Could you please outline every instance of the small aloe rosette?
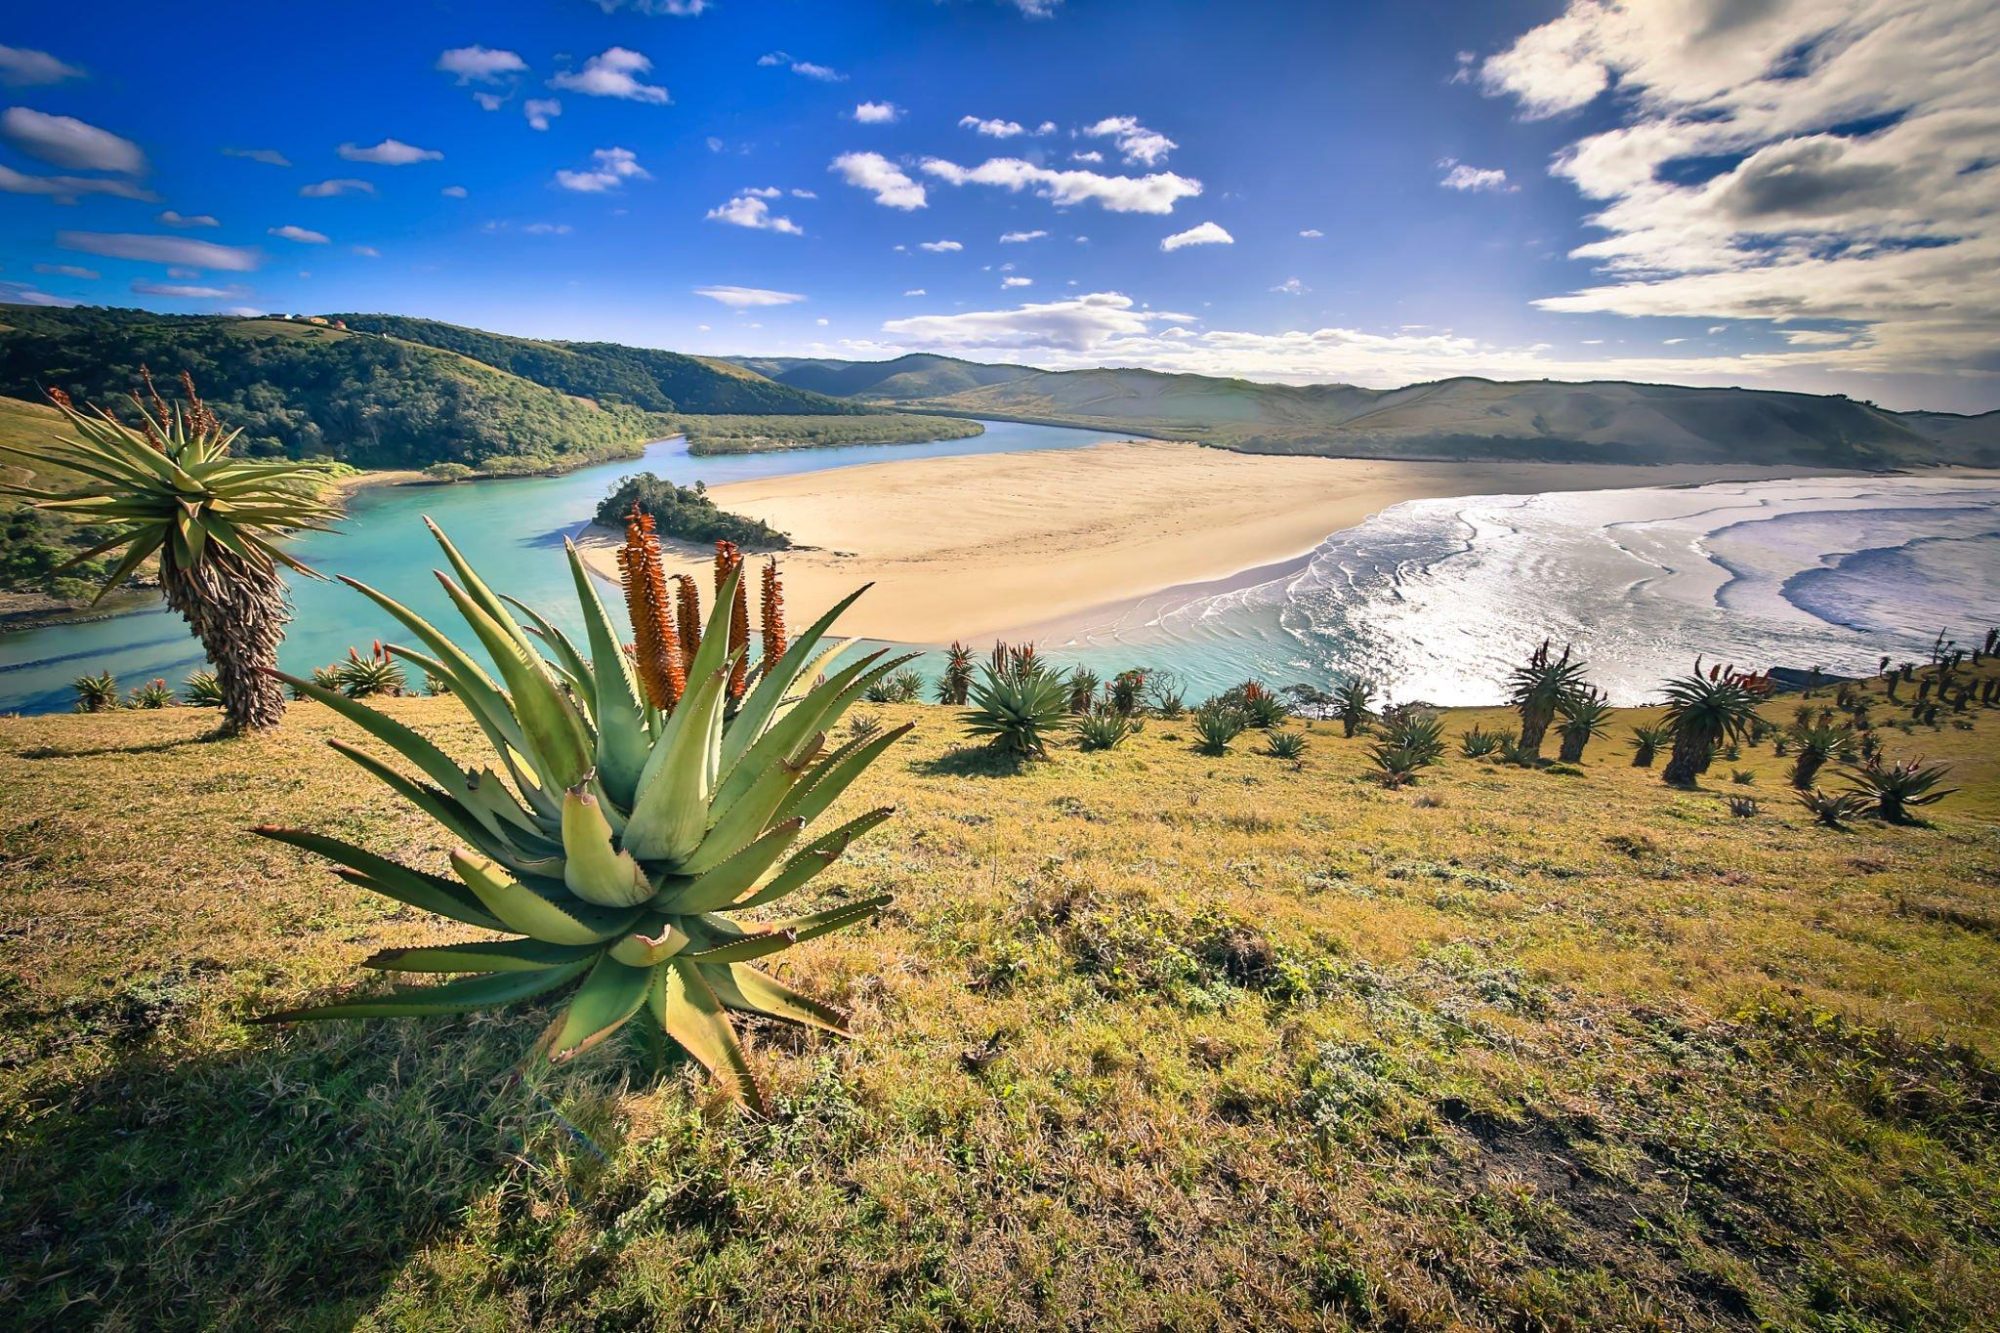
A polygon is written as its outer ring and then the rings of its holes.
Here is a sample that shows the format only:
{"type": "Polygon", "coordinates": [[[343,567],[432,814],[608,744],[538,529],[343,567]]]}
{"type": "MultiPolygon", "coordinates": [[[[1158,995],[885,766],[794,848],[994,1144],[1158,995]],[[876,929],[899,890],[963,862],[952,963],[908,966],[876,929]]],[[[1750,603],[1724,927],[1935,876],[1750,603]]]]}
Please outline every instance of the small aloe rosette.
{"type": "MultiPolygon", "coordinates": [[[[823,647],[832,623],[866,588],[847,597],[796,639],[767,622],[762,660],[750,667],[742,558],[732,546],[718,552],[716,602],[703,630],[683,634],[695,589],[685,579],[671,605],[652,526],[634,515],[620,559],[636,643],[623,643],[574,545],[567,548],[584,630],[581,645],[550,620],[490,589],[436,525],[430,525],[452,570],[437,576],[496,673],[412,609],[361,583],[345,580],[400,622],[423,649],[390,644],[385,650],[448,686],[490,742],[498,766],[466,769],[418,731],[334,689],[286,675],[294,691],[338,711],[415,772],[338,739],[332,746],[433,819],[459,844],[449,857],[455,878],[428,873],[324,834],[267,826],[257,832],[330,859],[347,882],[493,934],[456,944],[380,951],[364,965],[392,973],[463,974],[459,979],[272,1015],[264,1021],[436,1015],[502,1007],[574,986],[536,1050],[557,1062],[573,1058],[623,1029],[637,1034],[660,1068],[671,1043],[695,1059],[737,1100],[756,1110],[762,1102],[730,1013],[762,1015],[846,1035],[846,1015],[794,989],[761,965],[796,943],[871,919],[890,898],[865,897],[788,920],[768,921],[760,910],[803,891],[893,810],[875,808],[813,838],[805,832],[909,726],[829,749],[831,729],[871,684],[908,660],[872,652],[837,668],[841,647],[823,647]]],[[[766,616],[783,616],[774,569],[766,572],[766,616]]]]}

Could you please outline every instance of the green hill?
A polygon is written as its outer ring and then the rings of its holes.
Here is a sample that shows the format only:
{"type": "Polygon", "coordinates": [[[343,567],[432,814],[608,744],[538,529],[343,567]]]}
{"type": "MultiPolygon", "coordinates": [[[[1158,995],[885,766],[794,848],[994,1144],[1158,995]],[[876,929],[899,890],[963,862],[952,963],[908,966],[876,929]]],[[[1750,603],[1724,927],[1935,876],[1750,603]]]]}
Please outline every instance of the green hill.
{"type": "Polygon", "coordinates": [[[735,358],[738,364],[783,384],[825,395],[899,401],[941,397],[1045,373],[1026,366],[984,364],[933,354],[911,354],[888,361],[862,362],[812,358],[735,358]]]}
{"type": "Polygon", "coordinates": [[[491,333],[432,320],[381,314],[332,315],[354,331],[382,334],[409,342],[451,351],[567,394],[659,413],[797,415],[858,415],[870,409],[772,380],[734,363],[606,342],[545,341],[491,333]]]}
{"type": "Polygon", "coordinates": [[[927,409],[1190,439],[1243,451],[1365,457],[1504,458],[1622,462],[1742,462],[1853,467],[1913,466],[1940,463],[2000,465],[2000,412],[1971,418],[1939,413],[1895,413],[1844,397],[1734,388],[1702,388],[1622,382],[1500,381],[1463,377],[1383,391],[1338,384],[1300,386],[1126,368],[1050,371],[1007,365],[983,365],[940,357],[906,357],[877,363],[768,359],[743,362],[789,383],[927,409]]]}
{"type": "Polygon", "coordinates": [[[390,337],[283,319],[167,315],[106,308],[50,309],[10,306],[0,309],[0,395],[39,402],[46,386],[62,387],[79,401],[117,406],[134,387],[142,364],[165,382],[186,370],[225,421],[244,430],[243,450],[251,455],[333,459],[366,468],[415,468],[448,461],[494,471],[561,467],[633,452],[640,443],[661,433],[645,410],[620,403],[599,403],[442,348],[390,337]]]}

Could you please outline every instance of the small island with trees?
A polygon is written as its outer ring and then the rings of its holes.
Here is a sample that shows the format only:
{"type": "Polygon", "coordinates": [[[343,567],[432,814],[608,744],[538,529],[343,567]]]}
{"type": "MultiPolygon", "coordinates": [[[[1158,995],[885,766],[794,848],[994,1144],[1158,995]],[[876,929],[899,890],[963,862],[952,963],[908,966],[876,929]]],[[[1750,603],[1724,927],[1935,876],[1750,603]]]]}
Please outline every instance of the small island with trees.
{"type": "Polygon", "coordinates": [[[620,529],[634,507],[651,517],[661,537],[693,542],[729,541],[748,550],[788,550],[793,544],[789,536],[763,522],[720,509],[709,496],[701,480],[687,488],[648,472],[625,477],[598,505],[594,522],[607,528],[620,529]]]}

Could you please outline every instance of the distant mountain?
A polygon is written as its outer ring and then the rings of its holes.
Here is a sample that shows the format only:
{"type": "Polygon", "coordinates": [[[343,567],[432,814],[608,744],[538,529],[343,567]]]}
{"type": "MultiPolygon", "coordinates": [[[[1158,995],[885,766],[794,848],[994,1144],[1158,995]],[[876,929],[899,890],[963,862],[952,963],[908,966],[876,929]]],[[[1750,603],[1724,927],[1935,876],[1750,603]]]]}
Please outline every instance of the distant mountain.
{"type": "Polygon", "coordinates": [[[898,402],[940,397],[1046,373],[1026,366],[978,363],[939,355],[918,353],[876,363],[814,358],[732,358],[735,363],[785,385],[837,397],[855,397],[898,402]]]}
{"type": "Polygon", "coordinates": [[[381,314],[332,315],[352,331],[373,333],[450,351],[568,394],[659,413],[797,415],[852,415],[867,412],[867,407],[771,379],[733,362],[605,342],[546,341],[491,333],[432,320],[381,314]]]}
{"type": "Polygon", "coordinates": [[[881,362],[742,360],[782,380],[909,408],[1072,425],[1203,442],[1250,452],[1376,457],[1548,459],[1562,461],[1773,463],[1867,468],[1952,463],[2000,466],[2000,412],[1969,418],[1940,413],[1896,413],[1844,397],[1733,388],[1702,388],[1622,382],[1497,381],[1463,377],[1383,391],[1339,384],[1298,386],[1136,369],[1048,371],[920,356],[881,362]]]}

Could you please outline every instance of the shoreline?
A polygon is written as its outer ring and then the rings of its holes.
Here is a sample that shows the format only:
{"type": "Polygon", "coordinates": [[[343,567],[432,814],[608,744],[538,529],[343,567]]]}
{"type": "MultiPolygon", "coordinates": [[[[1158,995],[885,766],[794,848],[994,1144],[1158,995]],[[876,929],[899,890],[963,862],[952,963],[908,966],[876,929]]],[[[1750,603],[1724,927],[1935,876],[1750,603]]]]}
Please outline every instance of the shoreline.
{"type": "MultiPolygon", "coordinates": [[[[877,584],[841,621],[848,636],[918,645],[1076,632],[1147,599],[1185,588],[1230,583],[1258,570],[1278,571],[1307,557],[1326,539],[1396,504],[1419,499],[1617,489],[1847,475],[1853,470],[1788,466],[1399,461],[1248,454],[1180,442],[1132,441],[1050,453],[996,454],[888,461],[823,472],[725,484],[710,491],[717,505],[786,530],[798,545],[777,555],[796,616],[807,620],[862,583],[877,584]]],[[[578,541],[592,570],[616,582],[615,549],[623,535],[591,525],[578,541]]],[[[670,572],[700,575],[710,567],[706,549],[675,542],[667,552],[670,572]]]]}

